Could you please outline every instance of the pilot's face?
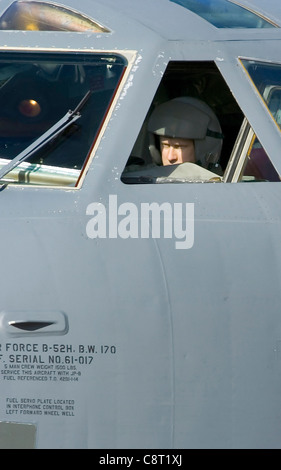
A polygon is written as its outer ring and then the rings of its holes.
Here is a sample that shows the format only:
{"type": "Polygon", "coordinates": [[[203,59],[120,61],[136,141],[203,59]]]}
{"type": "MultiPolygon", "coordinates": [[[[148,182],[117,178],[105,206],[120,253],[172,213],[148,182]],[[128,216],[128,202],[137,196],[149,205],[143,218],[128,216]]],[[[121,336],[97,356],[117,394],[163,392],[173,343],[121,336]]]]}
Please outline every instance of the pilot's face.
{"type": "Polygon", "coordinates": [[[190,162],[195,163],[195,153],[194,144],[193,140],[187,139],[183,139],[164,137],[160,137],[160,144],[161,148],[162,162],[164,166],[168,165],[184,163],[185,162],[190,162]]]}

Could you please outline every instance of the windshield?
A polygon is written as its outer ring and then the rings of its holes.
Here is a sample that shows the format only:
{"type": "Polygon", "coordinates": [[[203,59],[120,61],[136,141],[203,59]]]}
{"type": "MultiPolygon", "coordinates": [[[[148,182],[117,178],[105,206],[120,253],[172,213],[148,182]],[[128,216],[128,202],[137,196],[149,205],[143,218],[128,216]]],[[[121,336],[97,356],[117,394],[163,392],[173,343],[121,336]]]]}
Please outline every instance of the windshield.
{"type": "Polygon", "coordinates": [[[117,55],[107,54],[50,54],[8,53],[0,54],[0,169],[2,168],[50,129],[71,110],[75,110],[79,102],[86,96],[88,97],[80,111],[79,119],[67,125],[64,131],[41,147],[21,164],[5,176],[5,180],[33,184],[54,184],[75,186],[103,122],[127,62],[124,58],[117,55]]]}
{"type": "Polygon", "coordinates": [[[220,0],[169,0],[172,2],[180,5],[192,11],[196,14],[200,16],[213,25],[218,28],[269,28],[277,26],[271,20],[262,17],[256,13],[238,4],[234,1],[220,0]]]}

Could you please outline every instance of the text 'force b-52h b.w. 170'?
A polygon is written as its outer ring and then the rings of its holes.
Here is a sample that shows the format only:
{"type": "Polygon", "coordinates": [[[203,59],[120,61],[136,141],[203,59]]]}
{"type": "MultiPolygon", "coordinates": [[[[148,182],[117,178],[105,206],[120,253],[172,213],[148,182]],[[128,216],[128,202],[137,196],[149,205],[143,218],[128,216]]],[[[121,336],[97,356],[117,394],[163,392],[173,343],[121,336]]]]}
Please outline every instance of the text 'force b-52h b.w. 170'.
{"type": "Polygon", "coordinates": [[[278,0],[90,0],[58,2],[0,0],[0,238],[1,242],[0,307],[0,448],[136,448],[141,449],[232,448],[281,448],[281,151],[281,8],[278,0]]]}

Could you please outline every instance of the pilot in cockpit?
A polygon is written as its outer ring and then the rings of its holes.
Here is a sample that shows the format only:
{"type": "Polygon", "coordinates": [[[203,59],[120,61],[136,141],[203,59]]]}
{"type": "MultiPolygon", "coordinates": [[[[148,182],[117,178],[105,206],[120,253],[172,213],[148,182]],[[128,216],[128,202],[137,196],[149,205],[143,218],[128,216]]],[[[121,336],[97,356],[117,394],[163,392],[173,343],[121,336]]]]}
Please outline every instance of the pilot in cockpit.
{"type": "Polygon", "coordinates": [[[165,165],[177,164],[187,162],[196,163],[209,170],[216,172],[221,151],[223,138],[220,124],[216,116],[210,107],[204,102],[196,98],[188,97],[179,97],[161,104],[155,108],[148,122],[148,130],[150,137],[150,143],[149,148],[154,163],[165,165]]]}
{"type": "Polygon", "coordinates": [[[222,147],[223,137],[220,124],[213,110],[204,102],[196,98],[190,97],[180,97],[167,101],[157,106],[152,113],[147,124],[147,129],[149,137],[149,151],[153,163],[143,168],[142,175],[148,174],[174,178],[189,178],[192,180],[208,180],[221,174],[221,169],[219,162],[222,147]]]}

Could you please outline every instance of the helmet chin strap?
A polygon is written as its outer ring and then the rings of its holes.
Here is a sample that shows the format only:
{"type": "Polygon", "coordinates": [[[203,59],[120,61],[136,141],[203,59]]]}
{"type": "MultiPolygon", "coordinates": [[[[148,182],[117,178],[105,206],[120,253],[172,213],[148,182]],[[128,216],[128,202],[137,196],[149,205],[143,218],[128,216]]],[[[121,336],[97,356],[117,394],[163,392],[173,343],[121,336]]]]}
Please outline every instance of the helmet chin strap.
{"type": "Polygon", "coordinates": [[[162,164],[162,160],[160,152],[154,144],[155,143],[153,143],[149,145],[149,149],[152,159],[152,160],[155,164],[160,165],[162,164]]]}
{"type": "Polygon", "coordinates": [[[213,164],[217,162],[217,156],[212,153],[208,153],[207,155],[206,153],[206,157],[205,160],[207,164],[213,164]]]}

